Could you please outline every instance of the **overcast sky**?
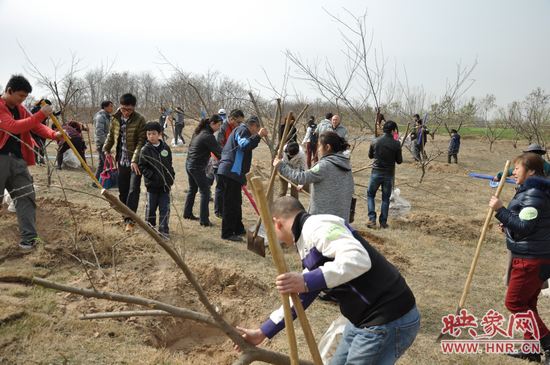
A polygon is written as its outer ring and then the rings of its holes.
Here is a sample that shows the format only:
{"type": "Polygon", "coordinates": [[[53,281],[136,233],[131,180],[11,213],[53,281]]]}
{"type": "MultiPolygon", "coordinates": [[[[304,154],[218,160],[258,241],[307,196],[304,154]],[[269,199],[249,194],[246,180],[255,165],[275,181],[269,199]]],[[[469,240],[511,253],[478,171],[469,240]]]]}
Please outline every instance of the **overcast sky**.
{"type": "MultiPolygon", "coordinates": [[[[406,68],[410,85],[422,85],[429,95],[436,96],[444,92],[446,80],[455,76],[457,63],[470,64],[477,58],[478,65],[472,76],[476,81],[467,95],[482,96],[488,93],[495,94],[499,106],[523,98],[533,89],[540,86],[550,93],[550,0],[513,1],[509,0],[386,0],[304,1],[294,0],[264,1],[241,0],[197,1],[122,1],[114,0],[76,1],[0,0],[0,29],[1,39],[0,84],[4,85],[12,73],[24,73],[25,59],[18,45],[18,40],[36,64],[46,75],[53,72],[52,61],[69,61],[72,51],[82,60],[84,70],[115,60],[114,71],[152,71],[161,78],[171,70],[160,64],[159,50],[186,71],[201,73],[214,69],[234,79],[257,85],[256,81],[265,81],[262,66],[277,83],[284,70],[285,59],[283,52],[287,49],[298,52],[304,57],[322,59],[328,57],[336,67],[344,67],[340,51],[343,46],[337,26],[322,9],[341,15],[343,6],[358,14],[368,9],[368,29],[374,33],[374,45],[383,50],[388,62],[389,73],[406,68]]],[[[303,84],[296,87],[305,94],[315,96],[313,91],[303,84]]]]}

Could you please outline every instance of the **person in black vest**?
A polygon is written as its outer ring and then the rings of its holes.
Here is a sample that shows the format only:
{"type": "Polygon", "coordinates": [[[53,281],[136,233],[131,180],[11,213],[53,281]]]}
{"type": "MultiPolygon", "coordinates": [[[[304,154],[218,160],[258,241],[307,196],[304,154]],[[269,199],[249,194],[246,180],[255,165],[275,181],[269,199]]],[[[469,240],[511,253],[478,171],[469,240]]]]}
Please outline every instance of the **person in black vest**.
{"type": "MultiPolygon", "coordinates": [[[[349,320],[337,349],[331,361],[332,365],[357,364],[393,364],[413,342],[420,328],[420,316],[415,303],[415,297],[405,280],[394,266],[341,218],[333,215],[311,215],[306,212],[300,202],[292,197],[281,197],[274,202],[272,212],[275,229],[278,240],[289,246],[295,245],[302,261],[303,272],[290,272],[277,276],[275,284],[280,294],[298,293],[305,309],[309,306],[321,291],[331,288],[331,294],[338,301],[341,313],[349,320]]],[[[243,333],[243,338],[252,345],[259,345],[266,337],[270,339],[285,327],[283,309],[279,308],[257,329],[236,328],[243,333]]]]}
{"type": "Polygon", "coordinates": [[[258,145],[262,137],[266,137],[268,133],[265,128],[261,128],[257,117],[252,116],[243,124],[242,124],[232,131],[223,149],[222,154],[217,173],[222,184],[223,188],[223,198],[222,229],[221,238],[237,242],[242,240],[241,235],[246,233],[242,220],[242,202],[241,187],[246,184],[246,175],[250,170],[252,158],[252,152],[258,145]]]}
{"type": "Polygon", "coordinates": [[[189,146],[186,164],[186,169],[189,179],[189,189],[184,208],[184,219],[198,220],[193,214],[193,207],[196,194],[199,190],[201,195],[200,204],[200,225],[205,226],[212,226],[209,217],[209,210],[208,206],[210,197],[210,191],[211,181],[207,178],[206,169],[212,153],[218,160],[221,156],[221,147],[217,142],[214,133],[219,130],[223,119],[215,113],[211,118],[202,119],[196,128],[193,135],[189,146]]]}

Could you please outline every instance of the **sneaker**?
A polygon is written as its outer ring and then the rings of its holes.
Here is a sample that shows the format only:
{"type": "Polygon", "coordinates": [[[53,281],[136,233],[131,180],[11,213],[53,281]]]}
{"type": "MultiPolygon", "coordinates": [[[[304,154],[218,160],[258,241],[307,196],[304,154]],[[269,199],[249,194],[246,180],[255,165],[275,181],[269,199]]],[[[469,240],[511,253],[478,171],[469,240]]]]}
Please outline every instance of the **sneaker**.
{"type": "Polygon", "coordinates": [[[197,220],[199,220],[199,218],[193,215],[189,215],[191,216],[184,216],[184,219],[196,221],[197,220]]]}
{"type": "Polygon", "coordinates": [[[231,236],[224,238],[223,239],[234,242],[241,242],[243,241],[242,237],[241,237],[237,235],[231,235],[231,236]]]}
{"type": "Polygon", "coordinates": [[[132,233],[134,229],[135,225],[134,223],[127,223],[125,227],[125,232],[130,233],[132,233]]]}
{"type": "Polygon", "coordinates": [[[387,223],[386,223],[380,223],[380,227],[384,229],[390,228],[389,227],[387,223]]]}
{"type": "Polygon", "coordinates": [[[43,241],[38,237],[36,237],[32,239],[27,241],[22,241],[19,243],[19,247],[24,250],[31,250],[35,248],[39,243],[43,243],[43,241]]]}
{"type": "Polygon", "coordinates": [[[374,221],[370,221],[367,223],[367,227],[370,228],[376,228],[376,222],[374,221]]]}

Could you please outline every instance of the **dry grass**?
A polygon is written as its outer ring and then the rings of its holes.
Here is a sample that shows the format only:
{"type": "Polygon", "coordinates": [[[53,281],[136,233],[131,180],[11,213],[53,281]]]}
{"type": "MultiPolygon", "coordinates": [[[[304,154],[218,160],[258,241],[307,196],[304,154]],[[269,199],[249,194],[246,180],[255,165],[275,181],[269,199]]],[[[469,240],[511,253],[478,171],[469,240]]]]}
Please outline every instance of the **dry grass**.
{"type": "MultiPolygon", "coordinates": [[[[454,311],[460,295],[491,193],[486,181],[468,178],[467,171],[492,173],[501,169],[505,159],[517,155],[510,142],[497,142],[492,154],[481,141],[464,138],[459,166],[446,165],[446,155],[434,162],[422,184],[418,185],[420,173],[405,150],[407,162],[398,168],[397,185],[413,206],[409,216],[390,219],[391,230],[369,231],[371,241],[399,267],[415,294],[422,317],[422,329],[416,341],[399,362],[403,364],[522,364],[498,355],[442,355],[435,340],[440,330],[442,316],[454,311]]],[[[146,319],[78,321],[79,314],[97,311],[126,309],[130,306],[97,300],[86,300],[75,296],[17,284],[0,284],[0,364],[229,364],[235,357],[230,342],[217,333],[194,324],[168,319],[146,319]]],[[[39,203],[38,224],[46,245],[30,255],[16,255],[16,219],[4,211],[0,213],[0,277],[35,274],[66,283],[89,287],[85,272],[74,256],[86,260],[89,273],[98,289],[113,290],[157,299],[199,310],[200,304],[182,276],[162,252],[141,231],[129,237],[123,234],[118,215],[108,212],[106,202],[79,193],[97,194],[81,171],[61,171],[60,176],[67,186],[77,191],[67,191],[70,203],[65,203],[60,189],[45,190],[45,168],[32,167],[38,189],[39,203]],[[78,222],[76,242],[74,232],[73,214],[78,222]],[[95,255],[103,268],[92,267],[96,262],[95,255]],[[113,244],[117,248],[113,263],[113,244]]],[[[227,243],[219,238],[220,221],[212,216],[215,228],[202,228],[195,222],[177,222],[174,211],[182,209],[187,180],[184,168],[185,157],[178,155],[175,159],[177,185],[173,191],[174,205],[171,226],[179,247],[205,287],[208,294],[231,323],[254,327],[269,314],[279,301],[272,284],[275,272],[269,258],[262,259],[247,251],[244,244],[227,243]]],[[[506,259],[503,239],[494,226],[484,247],[467,306],[474,314],[483,315],[490,307],[506,313],[503,302],[505,288],[502,282],[506,259]]],[[[339,313],[336,306],[317,301],[307,312],[317,340],[339,313]]],[[[366,231],[366,201],[358,200],[355,227],[366,231]]],[[[364,143],[354,152],[353,163],[355,167],[366,166],[368,144],[364,143]]],[[[255,155],[255,161],[266,169],[269,165],[267,147],[261,146],[255,155]]],[[[280,335],[264,346],[286,352],[286,336],[280,335]]],[[[245,199],[243,205],[246,224],[251,226],[257,219],[245,199]]],[[[543,318],[549,317],[548,298],[540,298],[540,311],[543,318]]],[[[285,254],[292,268],[299,269],[297,254],[290,251],[285,254]]],[[[427,146],[446,148],[447,138],[439,137],[427,146]]],[[[369,170],[356,175],[356,182],[367,185],[369,170]]],[[[308,358],[306,342],[300,334],[299,343],[301,355],[308,358]]],[[[508,185],[502,194],[506,201],[513,195],[512,185],[508,185]]],[[[142,196],[139,213],[143,215],[144,203],[142,196]]],[[[364,189],[357,188],[356,193],[364,194],[364,189]]]]}

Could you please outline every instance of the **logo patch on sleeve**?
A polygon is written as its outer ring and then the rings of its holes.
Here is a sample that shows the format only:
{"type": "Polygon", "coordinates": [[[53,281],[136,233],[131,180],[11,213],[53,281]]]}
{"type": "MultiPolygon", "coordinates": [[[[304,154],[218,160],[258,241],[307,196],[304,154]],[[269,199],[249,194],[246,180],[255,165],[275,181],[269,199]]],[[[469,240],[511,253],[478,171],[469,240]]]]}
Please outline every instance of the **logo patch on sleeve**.
{"type": "Polygon", "coordinates": [[[327,240],[332,241],[337,239],[344,235],[347,231],[342,227],[338,225],[333,225],[328,228],[326,235],[327,240]]]}
{"type": "Polygon", "coordinates": [[[536,208],[532,207],[526,207],[521,210],[519,214],[519,218],[522,220],[527,221],[535,219],[538,217],[538,212],[536,208]]]}

